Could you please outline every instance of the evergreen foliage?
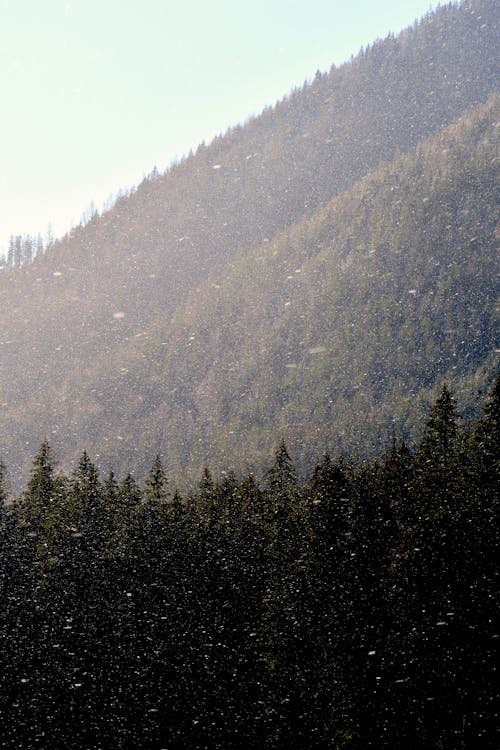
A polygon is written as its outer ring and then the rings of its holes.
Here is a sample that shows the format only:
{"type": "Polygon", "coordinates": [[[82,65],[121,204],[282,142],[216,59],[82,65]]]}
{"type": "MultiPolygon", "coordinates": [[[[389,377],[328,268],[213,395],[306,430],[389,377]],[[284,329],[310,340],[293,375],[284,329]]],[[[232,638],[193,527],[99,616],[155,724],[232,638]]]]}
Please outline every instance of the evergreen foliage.
{"type": "Polygon", "coordinates": [[[0,371],[2,450],[19,490],[29,472],[32,449],[48,434],[65,467],[75,464],[85,444],[104,473],[112,465],[122,474],[129,470],[142,480],[149,474],[151,445],[161,446],[171,479],[193,482],[207,460],[216,471],[216,456],[238,469],[261,472],[279,432],[285,435],[301,479],[318,452],[356,450],[367,457],[382,452],[395,421],[413,450],[429,398],[438,383],[448,382],[471,417],[479,407],[479,395],[494,378],[496,279],[498,68],[498,3],[494,0],[467,0],[444,6],[400,34],[375,43],[345,64],[313,79],[243,126],[233,128],[161,174],[156,169],[135,189],[121,196],[101,216],[91,206],[82,224],[60,240],[13,237],[8,250],[8,273],[0,272],[0,371]]]}
{"type": "Polygon", "coordinates": [[[316,77],[243,126],[237,126],[161,174],[155,169],[138,188],[120,196],[100,215],[92,205],[80,224],[61,240],[12,236],[0,276],[0,375],[2,452],[12,472],[13,491],[0,461],[0,747],[6,750],[184,750],[188,749],[343,750],[493,750],[500,746],[497,674],[500,598],[499,580],[500,388],[497,359],[498,119],[497,0],[466,0],[441,7],[399,35],[377,42],[344,65],[316,77]],[[29,471],[32,449],[47,434],[71,474],[57,469],[53,449],[44,438],[29,471]],[[262,471],[278,435],[283,435],[266,472],[262,471]],[[494,380],[481,417],[478,404],[494,380]],[[328,451],[311,472],[313,459],[328,451]]]}
{"type": "Polygon", "coordinates": [[[304,484],[299,483],[285,442],[281,440],[261,488],[252,476],[240,480],[231,472],[218,482],[206,466],[196,492],[185,498],[167,492],[167,478],[157,455],[143,490],[129,474],[118,482],[112,473],[104,483],[85,451],[70,480],[56,471],[54,457],[46,440],[39,449],[26,491],[13,503],[3,490],[0,536],[0,704],[1,744],[6,750],[55,749],[267,748],[272,749],[388,748],[493,750],[500,742],[496,664],[499,620],[498,551],[498,501],[499,377],[488,398],[482,418],[462,427],[450,390],[445,385],[429,413],[418,448],[414,452],[394,438],[384,460],[363,463],[325,456],[304,484]]]}

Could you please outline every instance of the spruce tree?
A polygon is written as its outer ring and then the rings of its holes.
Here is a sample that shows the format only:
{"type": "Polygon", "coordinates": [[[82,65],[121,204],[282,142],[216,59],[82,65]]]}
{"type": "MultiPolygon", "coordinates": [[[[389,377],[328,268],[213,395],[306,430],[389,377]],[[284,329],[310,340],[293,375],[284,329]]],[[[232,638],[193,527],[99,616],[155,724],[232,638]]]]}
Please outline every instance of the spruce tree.
{"type": "Polygon", "coordinates": [[[20,511],[21,519],[24,525],[30,527],[30,534],[39,535],[48,521],[55,501],[54,456],[46,438],[42,443],[34,460],[33,467],[26,491],[23,496],[20,511]]]}
{"type": "Polygon", "coordinates": [[[158,453],[155,458],[148,477],[145,483],[145,490],[144,494],[146,503],[150,504],[152,507],[159,508],[167,503],[169,498],[168,480],[158,453]]]}
{"type": "Polygon", "coordinates": [[[431,410],[423,432],[417,457],[417,462],[420,470],[425,472],[429,466],[439,469],[446,468],[452,460],[457,446],[458,430],[458,416],[456,408],[456,402],[446,384],[444,384],[440,394],[431,410]]]}

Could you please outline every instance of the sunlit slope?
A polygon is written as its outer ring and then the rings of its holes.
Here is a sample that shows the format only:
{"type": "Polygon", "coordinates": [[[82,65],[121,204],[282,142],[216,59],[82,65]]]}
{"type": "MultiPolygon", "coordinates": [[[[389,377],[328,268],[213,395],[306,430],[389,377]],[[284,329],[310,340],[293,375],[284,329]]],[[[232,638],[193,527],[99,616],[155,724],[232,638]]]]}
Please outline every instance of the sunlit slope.
{"type": "Polygon", "coordinates": [[[285,434],[297,457],[306,461],[326,448],[370,453],[389,440],[393,426],[411,440],[433,390],[445,380],[456,388],[462,404],[470,409],[491,383],[498,362],[495,309],[498,302],[498,100],[497,96],[440,135],[370,176],[311,217],[250,255],[242,256],[225,279],[214,276],[193,293],[172,324],[143,345],[148,361],[158,351],[158,378],[150,379],[150,414],[161,415],[156,424],[176,463],[190,456],[200,464],[205,455],[220,465],[260,465],[281,433],[285,434]],[[184,446],[184,454],[175,453],[177,445],[184,446]]]}
{"type": "MultiPolygon", "coordinates": [[[[66,386],[47,390],[56,442],[62,430],[76,456],[83,433],[103,464],[129,462],[144,471],[153,447],[162,449],[175,476],[196,473],[207,458],[215,467],[262,468],[278,436],[284,434],[300,465],[327,449],[370,453],[388,439],[393,428],[411,439],[435,388],[445,380],[457,389],[462,404],[471,409],[496,373],[495,312],[498,290],[497,242],[498,236],[498,100],[497,96],[410,154],[384,166],[305,220],[250,253],[242,253],[223,277],[216,273],[194,290],[169,323],[161,318],[116,349],[87,366],[84,378],[68,379],[66,386]]],[[[29,405],[35,420],[36,404],[29,405]]]]}
{"type": "MultiPolygon", "coordinates": [[[[176,466],[198,465],[201,455],[233,450],[232,440],[239,449],[265,420],[271,441],[282,424],[295,425],[297,434],[305,431],[290,405],[289,393],[306,403],[298,388],[278,384],[299,382],[302,364],[295,349],[290,360],[282,348],[303,339],[303,326],[309,326],[314,370],[331,367],[332,343],[323,343],[333,323],[322,321],[331,309],[329,279],[320,269],[314,277],[301,267],[303,254],[321,269],[321,247],[301,242],[300,233],[319,222],[331,199],[399,153],[411,152],[424,137],[436,133],[471,107],[486,100],[499,78],[496,67],[497,7],[491,0],[483,0],[441,10],[399,36],[379,42],[344,66],[320,77],[243,127],[235,128],[161,176],[152,175],[131,195],[120,199],[113,210],[78,228],[30,266],[0,277],[0,368],[2,455],[15,474],[22,464],[25,470],[39,441],[47,434],[65,462],[72,459],[84,446],[116,465],[143,466],[144,452],[151,453],[151,446],[166,448],[176,466]],[[311,311],[300,311],[284,286],[280,262],[289,251],[287,272],[308,295],[297,304],[312,304],[311,311]],[[206,346],[190,332],[190,315],[200,315],[207,323],[206,346]],[[239,359],[218,372],[219,354],[227,342],[239,359]],[[295,331],[282,336],[282,306],[294,317],[295,331]],[[271,247],[280,248],[273,260],[267,257],[271,247]],[[209,326],[214,305],[218,306],[213,328],[209,326]],[[234,346],[240,330],[242,350],[234,346]],[[265,283],[271,283],[268,302],[265,283]]],[[[362,243],[366,228],[361,210],[358,225],[349,213],[349,234],[336,230],[344,239],[344,262],[352,264],[351,251],[362,243]]],[[[391,192],[383,200],[380,209],[388,226],[393,226],[391,192]]],[[[325,408],[311,389],[309,410],[316,414],[325,408]]],[[[420,296],[408,293],[402,306],[422,304],[420,296]]],[[[341,366],[355,370],[359,356],[353,346],[353,363],[341,366]]],[[[347,412],[357,402],[344,393],[347,412]]],[[[423,219],[430,223],[430,205],[423,219]]]]}

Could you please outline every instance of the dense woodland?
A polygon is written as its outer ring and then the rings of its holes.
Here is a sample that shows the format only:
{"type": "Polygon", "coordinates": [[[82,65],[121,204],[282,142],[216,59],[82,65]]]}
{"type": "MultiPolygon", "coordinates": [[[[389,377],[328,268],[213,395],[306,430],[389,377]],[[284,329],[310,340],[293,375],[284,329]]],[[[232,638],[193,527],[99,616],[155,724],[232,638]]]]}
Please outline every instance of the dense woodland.
{"type": "Polygon", "coordinates": [[[62,239],[14,235],[0,269],[0,454],[9,470],[0,461],[0,748],[7,750],[170,750],[201,749],[336,750],[492,750],[500,746],[498,674],[499,598],[498,568],[500,379],[498,375],[498,3],[494,0],[466,0],[439,8],[397,36],[378,41],[340,67],[318,75],[255,118],[227,132],[109,203],[101,216],[92,205],[78,226],[62,239]]]}
{"type": "Polygon", "coordinates": [[[93,208],[64,239],[13,236],[0,275],[0,451],[11,474],[0,464],[0,747],[6,750],[150,750],[196,748],[479,750],[500,746],[499,698],[496,669],[499,628],[498,513],[500,381],[498,377],[498,4],[493,0],[468,0],[440,8],[397,36],[378,41],[344,65],[317,76],[246,124],[233,128],[160,174],[157,170],[100,214],[93,208]]]}
{"type": "Polygon", "coordinates": [[[75,463],[85,444],[102,472],[132,470],[141,478],[147,474],[151,451],[164,454],[173,478],[189,487],[207,460],[217,470],[228,466],[260,472],[271,454],[276,434],[284,433],[302,479],[315,457],[325,450],[354,452],[366,457],[380,454],[395,424],[412,448],[436,387],[449,382],[464,413],[474,416],[496,373],[495,330],[498,155],[496,123],[498,119],[498,3],[494,0],[468,0],[440,8],[398,35],[379,40],[344,65],[321,74],[255,118],[215,139],[161,174],[157,170],[102,215],[91,209],[81,225],[38,253],[31,238],[13,237],[6,270],[0,272],[0,447],[18,490],[28,475],[31,457],[46,434],[66,469],[75,463]]]}
{"type": "MultiPolygon", "coordinates": [[[[498,378],[480,419],[466,424],[458,417],[454,398],[445,385],[429,413],[416,452],[394,438],[384,457],[366,464],[326,455],[302,484],[283,441],[278,447],[272,464],[260,483],[251,475],[241,478],[230,472],[215,480],[206,466],[195,492],[183,498],[171,485],[157,456],[147,479],[141,486],[130,476],[101,478],[86,452],[70,477],[57,470],[52,450],[44,440],[35,459],[26,491],[2,506],[0,560],[0,747],[7,749],[76,749],[295,748],[464,749],[499,748],[500,730],[497,661],[499,626],[498,548],[499,536],[500,382],[498,378]]],[[[2,495],[6,499],[5,472],[2,468],[2,495]]]]}

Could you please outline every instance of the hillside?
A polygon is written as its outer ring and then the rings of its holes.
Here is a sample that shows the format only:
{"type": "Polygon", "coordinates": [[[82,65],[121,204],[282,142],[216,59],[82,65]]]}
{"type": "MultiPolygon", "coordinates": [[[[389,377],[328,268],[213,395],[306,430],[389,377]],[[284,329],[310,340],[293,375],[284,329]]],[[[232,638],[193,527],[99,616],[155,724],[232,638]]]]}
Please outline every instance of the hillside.
{"type": "MultiPolygon", "coordinates": [[[[141,455],[156,438],[168,449],[169,461],[178,470],[190,463],[195,474],[207,459],[222,470],[228,464],[261,469],[280,433],[286,435],[304,469],[326,449],[354,451],[372,455],[388,444],[394,424],[410,441],[436,387],[445,380],[459,390],[461,405],[471,407],[492,379],[496,369],[495,339],[498,280],[497,274],[498,192],[497,127],[499,103],[497,96],[410,154],[384,166],[306,220],[250,254],[241,254],[224,278],[215,273],[191,295],[168,326],[163,321],[136,340],[133,358],[128,344],[121,352],[127,370],[115,379],[127,414],[134,414],[135,430],[120,432],[130,456],[140,446],[141,455]],[[128,383],[147,383],[139,403],[128,383]]],[[[100,362],[97,379],[102,381],[113,362],[100,362]]],[[[93,398],[87,391],[81,403],[93,398]]]]}
{"type": "Polygon", "coordinates": [[[362,405],[369,425],[364,436],[355,423],[342,448],[355,443],[366,451],[379,422],[385,438],[390,404],[394,404],[404,429],[410,433],[414,410],[443,377],[469,380],[471,390],[483,387],[491,376],[493,273],[495,120],[496,99],[481,107],[496,86],[497,4],[479,0],[441,9],[395,38],[378,42],[339,69],[332,69],[244,126],[235,128],[161,175],[153,175],[106,214],[75,230],[32,264],[0,277],[2,356],[0,367],[2,455],[15,474],[25,471],[34,448],[46,434],[68,464],[86,445],[101,465],[132,466],[141,472],[153,446],[162,450],[177,475],[200,466],[206,458],[259,465],[263,449],[283,430],[303,461],[330,440],[332,418],[345,425],[362,405]],[[471,108],[477,109],[444,135],[435,135],[471,108]],[[307,435],[308,415],[313,415],[321,433],[307,435]]]}

